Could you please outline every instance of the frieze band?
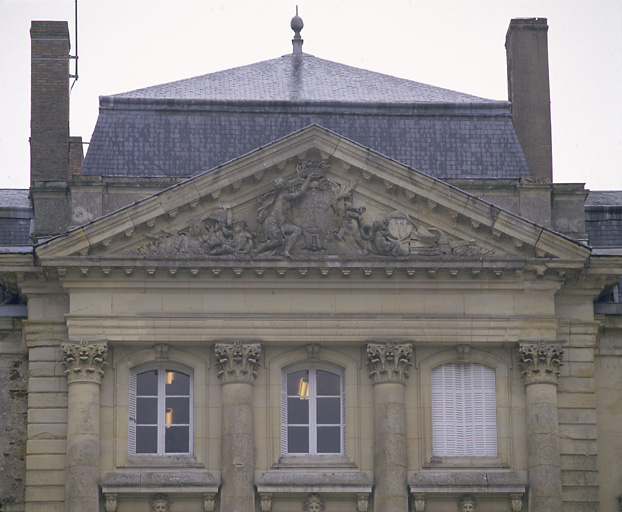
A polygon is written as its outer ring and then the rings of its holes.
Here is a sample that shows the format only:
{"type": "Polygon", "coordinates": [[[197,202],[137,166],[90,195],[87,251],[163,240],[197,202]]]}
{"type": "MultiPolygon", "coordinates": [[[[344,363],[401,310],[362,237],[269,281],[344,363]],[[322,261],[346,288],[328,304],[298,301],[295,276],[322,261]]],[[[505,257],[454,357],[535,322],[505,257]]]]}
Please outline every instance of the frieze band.
{"type": "Polygon", "coordinates": [[[144,235],[148,238],[137,247],[127,249],[122,252],[132,255],[185,258],[204,257],[263,260],[331,255],[402,258],[413,256],[441,256],[445,255],[470,256],[491,255],[491,250],[476,246],[474,241],[453,240],[444,232],[436,228],[426,227],[407,214],[397,210],[371,218],[364,205],[356,204],[355,194],[358,183],[354,180],[340,184],[326,176],[329,166],[325,161],[303,160],[296,166],[297,176],[287,179],[278,176],[272,183],[272,189],[257,198],[259,205],[254,211],[254,218],[247,213],[245,218],[236,217],[228,204],[219,205],[204,217],[191,220],[189,226],[176,230],[165,230],[144,235]]]}

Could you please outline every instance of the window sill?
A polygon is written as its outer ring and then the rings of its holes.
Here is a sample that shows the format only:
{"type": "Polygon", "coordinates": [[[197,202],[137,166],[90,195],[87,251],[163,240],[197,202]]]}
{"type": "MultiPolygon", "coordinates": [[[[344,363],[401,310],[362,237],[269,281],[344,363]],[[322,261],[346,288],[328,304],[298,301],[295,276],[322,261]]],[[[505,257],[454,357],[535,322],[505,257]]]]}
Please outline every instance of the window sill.
{"type": "Polygon", "coordinates": [[[350,461],[348,457],[344,455],[285,455],[280,458],[274,468],[349,468],[356,467],[356,465],[350,461]]]}
{"type": "Polygon", "coordinates": [[[482,456],[450,457],[439,457],[435,456],[422,466],[425,468],[454,468],[459,469],[480,468],[508,469],[510,466],[499,457],[482,456]]]}
{"type": "Polygon", "coordinates": [[[197,461],[195,455],[173,455],[169,456],[165,455],[138,455],[136,456],[129,456],[126,458],[125,467],[150,468],[159,468],[163,467],[170,468],[200,468],[205,466],[197,461]]]}

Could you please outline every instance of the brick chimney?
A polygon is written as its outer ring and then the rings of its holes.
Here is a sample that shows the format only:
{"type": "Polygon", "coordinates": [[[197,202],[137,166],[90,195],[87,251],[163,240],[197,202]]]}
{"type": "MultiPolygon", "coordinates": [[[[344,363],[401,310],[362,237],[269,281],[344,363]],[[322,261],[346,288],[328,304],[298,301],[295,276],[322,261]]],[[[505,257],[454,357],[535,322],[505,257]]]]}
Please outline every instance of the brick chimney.
{"type": "Polygon", "coordinates": [[[506,45],[509,99],[512,105],[512,120],[532,177],[545,182],[552,181],[551,125],[547,35],[548,27],[546,18],[511,19],[506,38],[506,45]]]}
{"type": "Polygon", "coordinates": [[[68,26],[67,22],[47,21],[33,21],[30,29],[31,39],[31,136],[30,140],[31,156],[31,184],[35,181],[66,180],[69,174],[69,55],[70,47],[68,26]]]}
{"type": "Polygon", "coordinates": [[[31,135],[30,140],[31,170],[30,191],[34,212],[34,229],[31,236],[34,241],[65,232],[69,224],[69,213],[70,203],[69,182],[72,174],[77,172],[82,159],[82,148],[77,145],[78,139],[69,137],[69,87],[70,79],[69,62],[70,42],[67,22],[53,21],[32,21],[30,33],[31,37],[31,135]]]}

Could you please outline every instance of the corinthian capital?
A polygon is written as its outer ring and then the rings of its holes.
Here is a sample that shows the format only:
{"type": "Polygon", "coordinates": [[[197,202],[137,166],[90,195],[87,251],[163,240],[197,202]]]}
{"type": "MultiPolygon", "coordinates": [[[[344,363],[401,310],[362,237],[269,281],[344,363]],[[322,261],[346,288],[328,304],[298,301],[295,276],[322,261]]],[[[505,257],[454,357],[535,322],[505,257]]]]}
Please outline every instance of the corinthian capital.
{"type": "Polygon", "coordinates": [[[404,382],[408,377],[408,369],[413,363],[410,361],[413,350],[411,344],[397,344],[390,342],[384,343],[369,343],[367,346],[367,353],[368,359],[367,364],[370,368],[370,377],[374,383],[387,381],[396,382],[404,382]]]}
{"type": "Polygon", "coordinates": [[[65,367],[65,374],[67,375],[68,383],[83,381],[100,383],[104,374],[103,367],[109,363],[106,362],[107,348],[107,343],[100,343],[90,344],[84,340],[77,344],[67,343],[61,345],[63,356],[63,361],[62,363],[65,367]]]}
{"type": "Polygon", "coordinates": [[[252,382],[257,375],[256,370],[259,364],[259,360],[261,352],[261,345],[257,343],[249,344],[245,344],[240,341],[235,341],[232,343],[219,343],[215,345],[216,359],[216,363],[219,371],[217,376],[225,382],[237,381],[242,382],[252,382]]]}
{"type": "Polygon", "coordinates": [[[557,379],[559,374],[559,367],[563,365],[561,361],[563,349],[560,345],[548,345],[545,341],[541,341],[536,344],[529,344],[523,343],[519,344],[519,362],[522,368],[522,374],[525,384],[541,382],[546,383],[557,383],[557,379]]]}

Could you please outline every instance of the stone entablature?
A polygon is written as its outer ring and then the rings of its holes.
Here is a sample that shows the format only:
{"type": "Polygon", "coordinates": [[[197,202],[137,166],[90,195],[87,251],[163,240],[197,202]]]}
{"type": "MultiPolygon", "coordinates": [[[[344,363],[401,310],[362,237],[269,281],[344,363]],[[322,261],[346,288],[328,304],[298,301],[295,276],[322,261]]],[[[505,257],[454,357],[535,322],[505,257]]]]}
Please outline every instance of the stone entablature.
{"type": "Polygon", "coordinates": [[[107,352],[107,343],[101,343],[90,344],[84,340],[78,343],[63,343],[61,347],[63,354],[63,364],[66,368],[65,373],[67,376],[68,383],[79,382],[91,382],[100,383],[104,373],[104,367],[108,364],[106,360],[107,352]]]}
{"type": "Polygon", "coordinates": [[[367,354],[368,360],[366,364],[370,369],[370,377],[374,383],[383,382],[405,382],[409,375],[408,368],[413,365],[411,358],[413,354],[413,348],[411,344],[406,343],[383,342],[385,343],[367,343],[367,354]]]}
{"type": "Polygon", "coordinates": [[[544,340],[537,343],[519,343],[519,363],[522,368],[522,374],[525,385],[536,383],[549,383],[556,384],[560,373],[559,368],[564,365],[561,361],[564,351],[560,344],[547,344],[544,340]]]}

